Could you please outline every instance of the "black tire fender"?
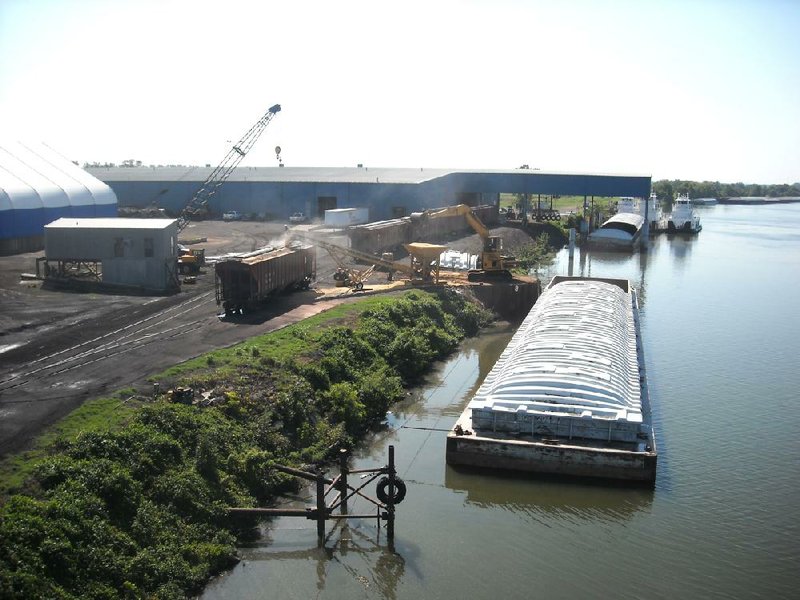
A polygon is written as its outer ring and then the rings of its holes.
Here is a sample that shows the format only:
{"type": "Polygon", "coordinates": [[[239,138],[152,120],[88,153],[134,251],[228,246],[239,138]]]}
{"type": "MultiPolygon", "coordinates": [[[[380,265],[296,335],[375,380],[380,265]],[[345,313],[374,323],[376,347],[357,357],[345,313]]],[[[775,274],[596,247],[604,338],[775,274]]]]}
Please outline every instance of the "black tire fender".
{"type": "MultiPolygon", "coordinates": [[[[397,504],[401,503],[406,496],[407,490],[405,483],[400,477],[394,477],[394,485],[395,491],[392,503],[397,504]]],[[[384,504],[388,504],[390,499],[388,492],[390,482],[388,477],[383,477],[378,483],[376,493],[379,500],[384,504]]]]}

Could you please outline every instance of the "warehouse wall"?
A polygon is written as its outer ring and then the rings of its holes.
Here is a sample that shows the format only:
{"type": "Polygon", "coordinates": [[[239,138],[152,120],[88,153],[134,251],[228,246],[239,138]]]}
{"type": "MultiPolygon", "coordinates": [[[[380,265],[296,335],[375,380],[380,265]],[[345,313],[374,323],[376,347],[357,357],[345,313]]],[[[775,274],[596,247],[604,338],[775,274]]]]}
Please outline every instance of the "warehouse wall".
{"type": "MultiPolygon", "coordinates": [[[[554,194],[586,196],[629,196],[646,198],[650,195],[651,178],[643,176],[541,173],[534,170],[520,170],[508,172],[453,172],[417,183],[384,183],[377,178],[371,182],[256,181],[238,180],[225,182],[210,201],[210,209],[215,216],[231,210],[272,220],[286,220],[293,212],[302,212],[314,217],[320,212],[319,197],[336,197],[336,208],[369,208],[371,220],[381,220],[396,217],[395,208],[404,210],[406,214],[426,209],[464,203],[474,205],[497,204],[500,193],[554,194]]],[[[186,206],[200,185],[199,181],[105,181],[116,192],[120,206],[146,207],[154,203],[176,215],[186,206]]]]}

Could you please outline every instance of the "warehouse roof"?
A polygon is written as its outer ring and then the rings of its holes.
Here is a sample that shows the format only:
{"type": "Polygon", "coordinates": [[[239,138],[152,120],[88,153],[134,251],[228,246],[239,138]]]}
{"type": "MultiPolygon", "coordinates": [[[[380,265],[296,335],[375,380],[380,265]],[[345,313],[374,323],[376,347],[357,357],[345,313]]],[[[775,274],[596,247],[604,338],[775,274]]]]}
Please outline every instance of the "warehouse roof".
{"type": "MultiPolygon", "coordinates": [[[[279,182],[391,183],[420,183],[452,174],[479,174],[533,176],[601,176],[644,178],[650,179],[650,175],[640,174],[610,174],[563,172],[513,169],[505,170],[402,168],[348,167],[238,167],[228,176],[230,181],[279,182]]],[[[205,181],[214,169],[207,167],[172,166],[174,167],[91,167],[86,170],[103,181],[205,181]]]]}
{"type": "MultiPolygon", "coordinates": [[[[420,183],[449,174],[452,171],[440,169],[363,168],[287,167],[238,167],[230,175],[227,181],[280,182],[306,182],[311,183],[324,182],[347,183],[420,183]]],[[[140,167],[88,168],[89,172],[103,181],[205,181],[214,169],[206,167],[182,167],[140,167]]]]}
{"type": "Polygon", "coordinates": [[[104,205],[116,205],[117,201],[115,194],[107,185],[90,175],[43,143],[23,143],[4,139],[0,145],[0,196],[2,200],[1,209],[23,209],[77,207],[104,205]]]}

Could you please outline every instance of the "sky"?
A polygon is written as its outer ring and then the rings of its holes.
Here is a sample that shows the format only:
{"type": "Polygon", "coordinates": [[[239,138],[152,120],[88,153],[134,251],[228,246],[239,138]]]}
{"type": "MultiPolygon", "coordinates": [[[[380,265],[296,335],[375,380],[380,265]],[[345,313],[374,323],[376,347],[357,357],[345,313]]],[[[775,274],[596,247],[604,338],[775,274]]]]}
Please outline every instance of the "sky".
{"type": "Polygon", "coordinates": [[[44,142],[78,163],[139,160],[146,164],[217,164],[272,104],[283,106],[241,165],[277,166],[276,145],[286,166],[337,167],[357,166],[472,169],[515,169],[524,164],[547,171],[648,174],[655,178],[774,184],[800,182],[800,0],[404,0],[400,2],[335,0],[0,0],[0,136],[44,142]]]}

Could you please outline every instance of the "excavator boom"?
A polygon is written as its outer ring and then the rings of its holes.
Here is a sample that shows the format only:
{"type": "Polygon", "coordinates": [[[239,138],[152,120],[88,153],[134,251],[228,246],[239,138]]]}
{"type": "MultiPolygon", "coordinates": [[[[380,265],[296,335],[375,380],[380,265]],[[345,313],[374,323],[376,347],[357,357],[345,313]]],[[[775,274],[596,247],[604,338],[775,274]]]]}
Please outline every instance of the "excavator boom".
{"type": "Polygon", "coordinates": [[[460,204],[439,209],[432,209],[422,213],[421,218],[436,218],[463,215],[471,227],[481,238],[483,242],[483,251],[479,256],[481,268],[468,274],[469,281],[493,280],[497,279],[510,280],[512,276],[510,269],[515,263],[515,258],[502,254],[502,238],[491,235],[489,230],[474,213],[471,207],[465,204],[460,204]]]}

